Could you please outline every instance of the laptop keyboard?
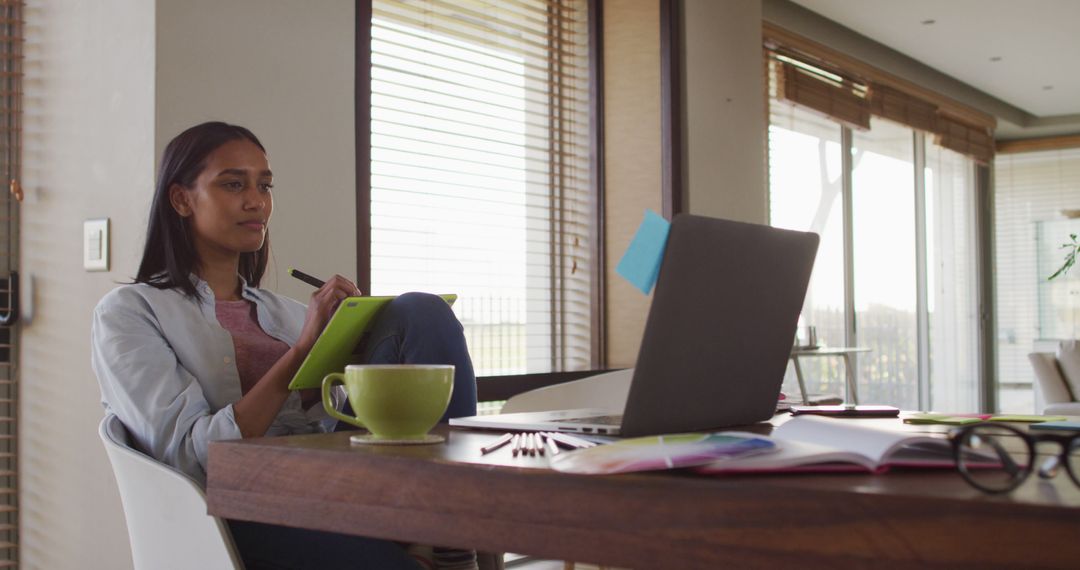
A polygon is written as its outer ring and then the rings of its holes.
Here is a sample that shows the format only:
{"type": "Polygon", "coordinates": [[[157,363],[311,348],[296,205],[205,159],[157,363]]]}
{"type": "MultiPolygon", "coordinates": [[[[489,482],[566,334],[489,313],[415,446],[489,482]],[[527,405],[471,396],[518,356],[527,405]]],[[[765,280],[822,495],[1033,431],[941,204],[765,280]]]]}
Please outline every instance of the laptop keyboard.
{"type": "Polygon", "coordinates": [[[596,416],[580,418],[574,418],[551,420],[555,423],[586,424],[595,424],[615,426],[620,426],[622,422],[622,415],[604,415],[602,416],[596,416]]]}

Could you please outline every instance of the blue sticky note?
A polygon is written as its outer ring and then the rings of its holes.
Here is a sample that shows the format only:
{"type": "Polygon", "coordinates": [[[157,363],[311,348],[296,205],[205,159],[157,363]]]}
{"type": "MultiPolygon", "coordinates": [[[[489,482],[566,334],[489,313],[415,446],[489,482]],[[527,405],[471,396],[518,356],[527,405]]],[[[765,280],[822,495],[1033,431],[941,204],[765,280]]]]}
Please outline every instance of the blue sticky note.
{"type": "Polygon", "coordinates": [[[617,273],[645,294],[649,294],[656,282],[671,224],[661,216],[650,210],[646,210],[644,218],[635,235],[616,268],[617,273]]]}
{"type": "Polygon", "coordinates": [[[1051,430],[1080,431],[1080,421],[1048,421],[1050,422],[1036,423],[1031,425],[1030,429],[1051,430]]]}

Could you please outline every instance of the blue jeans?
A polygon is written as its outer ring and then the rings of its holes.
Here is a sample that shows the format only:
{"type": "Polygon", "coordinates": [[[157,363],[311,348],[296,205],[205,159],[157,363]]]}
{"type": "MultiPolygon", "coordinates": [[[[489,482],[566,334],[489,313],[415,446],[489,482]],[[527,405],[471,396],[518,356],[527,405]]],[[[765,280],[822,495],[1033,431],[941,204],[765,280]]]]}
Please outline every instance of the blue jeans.
{"type": "MultiPolygon", "coordinates": [[[[450,404],[441,421],[446,422],[449,418],[476,415],[476,379],[461,325],[447,303],[439,296],[423,293],[406,293],[392,300],[380,313],[365,341],[365,345],[361,353],[363,362],[373,364],[452,364],[456,367],[450,404]]],[[[353,413],[347,401],[342,412],[349,417],[353,413]]]]}
{"type": "MultiPolygon", "coordinates": [[[[442,421],[452,417],[476,415],[476,381],[461,325],[446,302],[438,296],[421,293],[407,293],[394,299],[380,313],[365,341],[361,354],[365,363],[378,364],[455,364],[455,376],[451,400],[442,421]]],[[[421,568],[399,544],[392,541],[243,521],[228,521],[238,550],[248,570],[320,569],[353,568],[388,570],[421,568]]],[[[342,411],[347,416],[354,415],[347,400],[342,411]]],[[[340,421],[336,430],[356,429],[340,421]]]]}

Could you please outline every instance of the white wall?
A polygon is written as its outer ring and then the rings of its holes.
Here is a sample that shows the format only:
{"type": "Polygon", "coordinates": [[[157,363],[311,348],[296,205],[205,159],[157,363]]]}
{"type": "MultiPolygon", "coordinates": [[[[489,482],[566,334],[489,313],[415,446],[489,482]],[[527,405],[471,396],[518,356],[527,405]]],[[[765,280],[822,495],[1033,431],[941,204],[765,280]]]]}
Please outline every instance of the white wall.
{"type": "Polygon", "coordinates": [[[763,72],[760,0],[684,0],[682,13],[683,47],[683,75],[684,183],[689,213],[765,224],[768,219],[768,202],[766,181],[766,140],[767,126],[763,72]]]}
{"type": "Polygon", "coordinates": [[[355,10],[353,0],[227,0],[158,0],[155,157],[169,140],[184,129],[206,120],[222,120],[250,128],[266,147],[274,177],[275,208],[270,225],[272,262],[262,286],[306,302],[313,288],[285,275],[290,266],[322,278],[337,273],[356,279],[354,99],[355,10]]]}
{"type": "Polygon", "coordinates": [[[283,275],[282,269],[292,264],[319,275],[355,272],[353,104],[354,9],[352,1],[234,0],[227,2],[167,0],[42,0],[26,7],[25,140],[20,254],[24,283],[32,285],[33,306],[23,306],[32,319],[22,325],[20,352],[20,459],[22,568],[131,568],[130,552],[118,492],[95,427],[102,416],[98,386],[89,364],[89,313],[103,294],[135,274],[141,252],[157,157],[167,140],[186,127],[207,119],[222,119],[251,127],[267,146],[275,176],[276,211],[270,226],[278,269],[263,284],[304,300],[311,289],[283,275]],[[112,271],[87,274],[81,267],[82,220],[99,217],[112,218],[112,271]]]}
{"type": "Polygon", "coordinates": [[[116,485],[95,428],[102,415],[99,389],[89,365],[89,331],[91,310],[103,294],[134,273],[153,182],[154,34],[155,3],[142,0],[43,0],[26,5],[23,185],[27,196],[21,207],[20,255],[24,283],[33,283],[33,307],[23,306],[33,319],[22,324],[20,352],[20,439],[21,567],[26,569],[123,568],[132,566],[116,485]],[[112,272],[87,274],[82,268],[82,220],[104,216],[113,218],[112,272]]]}

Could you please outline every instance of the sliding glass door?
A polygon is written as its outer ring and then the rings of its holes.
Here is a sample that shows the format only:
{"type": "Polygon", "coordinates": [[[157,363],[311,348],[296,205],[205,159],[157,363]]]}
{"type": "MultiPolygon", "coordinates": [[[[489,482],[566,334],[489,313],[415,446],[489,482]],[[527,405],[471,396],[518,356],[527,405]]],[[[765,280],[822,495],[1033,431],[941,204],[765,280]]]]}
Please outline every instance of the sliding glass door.
{"type": "Polygon", "coordinates": [[[917,366],[917,316],[915,177],[912,130],[887,121],[874,119],[869,131],[855,131],[852,136],[852,171],[854,296],[856,343],[872,350],[859,358],[859,392],[865,402],[885,402],[907,409],[917,409],[919,405],[917,366]]]}
{"type": "MultiPolygon", "coordinates": [[[[769,133],[769,167],[771,224],[778,227],[819,233],[821,240],[801,318],[801,326],[815,326],[819,342],[832,346],[845,345],[844,292],[844,225],[842,179],[841,131],[834,122],[791,105],[772,105],[769,133]]],[[[844,373],[842,362],[837,359],[815,358],[802,361],[809,393],[824,393],[842,390],[842,384],[836,383],[844,373]]],[[[786,393],[797,393],[794,371],[789,369],[784,388],[786,393]]]]}
{"type": "MultiPolygon", "coordinates": [[[[974,164],[970,159],[935,145],[924,133],[875,117],[869,129],[854,131],[820,115],[787,103],[774,100],[770,111],[769,160],[771,222],[774,226],[818,232],[822,242],[800,324],[816,327],[820,341],[827,346],[854,346],[872,349],[856,358],[859,402],[892,404],[906,409],[973,410],[978,408],[978,333],[975,254],[974,164]],[[850,223],[850,245],[845,247],[845,225],[850,223]],[[850,161],[841,160],[847,151],[850,161]]],[[[841,358],[805,359],[803,369],[809,392],[843,395],[844,368],[841,358]]],[[[790,393],[797,390],[791,370],[784,389],[790,393]]]]}

